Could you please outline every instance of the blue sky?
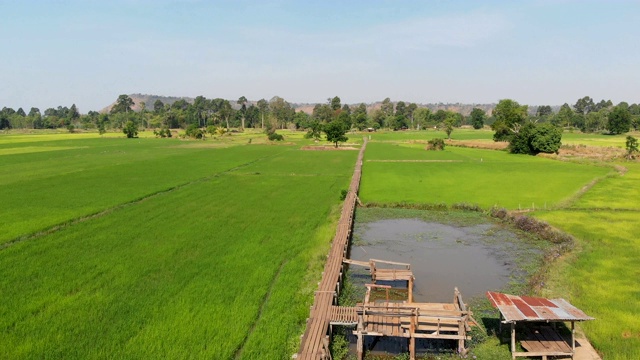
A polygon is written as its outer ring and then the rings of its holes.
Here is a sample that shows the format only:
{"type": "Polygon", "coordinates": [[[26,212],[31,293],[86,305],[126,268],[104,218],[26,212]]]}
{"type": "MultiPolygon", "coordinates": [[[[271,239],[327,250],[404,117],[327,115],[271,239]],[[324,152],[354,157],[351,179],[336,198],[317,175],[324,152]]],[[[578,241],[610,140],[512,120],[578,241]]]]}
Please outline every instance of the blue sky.
{"type": "Polygon", "coordinates": [[[236,99],[243,95],[252,100],[280,96],[291,102],[321,102],[338,94],[345,103],[371,102],[390,97],[393,101],[491,103],[507,97],[529,105],[572,103],[586,95],[599,99],[640,103],[640,1],[586,1],[560,0],[514,1],[239,1],[159,0],[66,1],[0,0],[0,107],[46,108],[76,104],[82,113],[100,109],[115,100],[119,94],[141,93],[162,95],[236,99]]]}

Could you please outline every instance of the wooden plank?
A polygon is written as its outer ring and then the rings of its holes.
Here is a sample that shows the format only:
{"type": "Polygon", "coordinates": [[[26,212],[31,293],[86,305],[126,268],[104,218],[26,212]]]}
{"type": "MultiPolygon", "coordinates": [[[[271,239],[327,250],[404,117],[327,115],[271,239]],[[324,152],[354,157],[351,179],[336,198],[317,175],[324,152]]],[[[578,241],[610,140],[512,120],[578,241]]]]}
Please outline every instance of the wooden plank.
{"type": "Polygon", "coordinates": [[[362,266],[366,268],[369,268],[370,264],[369,262],[360,261],[349,259],[342,259],[343,263],[345,263],[355,265],[362,266]]]}
{"type": "Polygon", "coordinates": [[[381,263],[393,265],[406,266],[408,270],[409,267],[410,269],[410,264],[408,263],[397,262],[385,260],[375,259],[371,259],[370,261],[377,263],[381,263]]]}

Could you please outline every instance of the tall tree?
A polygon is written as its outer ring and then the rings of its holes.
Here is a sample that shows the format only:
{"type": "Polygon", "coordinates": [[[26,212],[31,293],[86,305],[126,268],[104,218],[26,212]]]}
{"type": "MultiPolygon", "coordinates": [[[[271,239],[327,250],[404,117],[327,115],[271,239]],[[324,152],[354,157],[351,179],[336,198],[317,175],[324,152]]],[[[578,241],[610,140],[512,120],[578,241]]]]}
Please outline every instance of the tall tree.
{"type": "Polygon", "coordinates": [[[221,107],[218,112],[219,116],[225,121],[226,125],[226,129],[229,130],[230,126],[229,125],[229,120],[233,115],[233,108],[232,108],[230,103],[228,100],[224,100],[221,107]]]}
{"type": "Polygon", "coordinates": [[[158,99],[154,102],[153,106],[154,112],[157,114],[161,114],[164,110],[164,103],[159,99],[158,99]]]}
{"type": "Polygon", "coordinates": [[[608,117],[608,129],[611,134],[622,134],[630,131],[631,124],[631,115],[628,109],[628,106],[621,105],[615,106],[611,112],[608,117]]]}
{"type": "Polygon", "coordinates": [[[538,107],[536,112],[536,116],[541,117],[552,115],[553,113],[551,106],[547,105],[543,105],[538,107]]]}
{"type": "Polygon", "coordinates": [[[381,107],[381,110],[386,117],[390,117],[393,116],[394,112],[394,105],[388,97],[383,100],[381,107]]]}
{"type": "Polygon", "coordinates": [[[609,100],[605,101],[603,98],[601,101],[596,104],[595,104],[593,112],[594,111],[600,111],[600,110],[609,108],[613,106],[613,103],[609,100]]]}
{"type": "Polygon", "coordinates": [[[528,105],[521,105],[516,101],[509,99],[503,99],[498,103],[493,111],[493,114],[496,119],[491,128],[496,132],[493,137],[495,141],[508,141],[513,134],[518,132],[519,128],[523,125],[527,117],[528,105]]]}
{"type": "Polygon", "coordinates": [[[345,136],[346,130],[342,122],[338,120],[335,120],[325,125],[323,130],[327,137],[327,141],[334,143],[336,148],[338,147],[338,142],[344,142],[349,139],[345,136]]]}
{"type": "Polygon", "coordinates": [[[586,96],[582,98],[577,100],[576,104],[574,105],[574,109],[577,114],[585,115],[594,110],[595,105],[593,100],[590,96],[586,96]]]}
{"type": "Polygon", "coordinates": [[[35,107],[31,107],[31,108],[28,115],[27,114],[28,121],[31,125],[32,123],[32,128],[34,129],[42,127],[42,117],[39,109],[35,107]]]}
{"type": "Polygon", "coordinates": [[[329,99],[330,106],[333,111],[336,111],[340,109],[342,105],[341,104],[341,100],[338,96],[332,97],[334,98],[329,99]]]}
{"type": "Polygon", "coordinates": [[[239,110],[241,118],[241,128],[244,129],[245,127],[245,123],[246,113],[247,109],[246,104],[248,100],[245,96],[241,96],[237,101],[237,105],[241,105],[239,110]]]}
{"type": "Polygon", "coordinates": [[[411,128],[414,129],[415,129],[414,120],[414,114],[417,108],[417,105],[414,103],[410,103],[407,107],[407,112],[406,116],[410,119],[411,128]]]}
{"type": "Polygon", "coordinates": [[[422,107],[417,109],[414,111],[415,123],[416,121],[416,126],[418,130],[427,128],[431,115],[431,110],[426,107],[422,107]]]}
{"type": "Polygon", "coordinates": [[[142,101],[140,103],[140,115],[141,123],[143,128],[150,127],[148,126],[147,113],[146,102],[142,101]]]}
{"type": "Polygon", "coordinates": [[[111,109],[110,113],[114,114],[119,113],[128,113],[132,111],[132,106],[136,105],[135,104],[133,100],[127,95],[125,94],[121,94],[116,101],[115,105],[111,109]]]}
{"type": "Polygon", "coordinates": [[[261,99],[257,102],[257,106],[260,112],[262,125],[261,126],[262,129],[264,129],[264,121],[265,115],[269,110],[269,104],[265,99],[261,99]]]}
{"type": "Polygon", "coordinates": [[[316,104],[312,112],[312,117],[317,120],[321,123],[327,123],[333,120],[335,116],[335,112],[332,109],[330,105],[326,104],[316,104]]]}
{"type": "Polygon", "coordinates": [[[479,108],[473,108],[470,114],[470,122],[474,129],[479,129],[483,128],[486,117],[486,115],[485,111],[479,108]]]}
{"type": "Polygon", "coordinates": [[[360,103],[355,109],[352,114],[352,122],[357,129],[361,131],[367,128],[367,113],[366,106],[364,103],[360,103]]]}
{"type": "Polygon", "coordinates": [[[269,102],[270,110],[276,121],[276,123],[280,123],[283,129],[286,128],[287,123],[292,121],[295,111],[291,105],[286,101],[282,98],[278,96],[274,96],[269,102]]]}
{"type": "Polygon", "coordinates": [[[395,110],[395,115],[397,116],[399,115],[406,116],[407,109],[406,104],[404,101],[399,101],[396,103],[395,110]]]}

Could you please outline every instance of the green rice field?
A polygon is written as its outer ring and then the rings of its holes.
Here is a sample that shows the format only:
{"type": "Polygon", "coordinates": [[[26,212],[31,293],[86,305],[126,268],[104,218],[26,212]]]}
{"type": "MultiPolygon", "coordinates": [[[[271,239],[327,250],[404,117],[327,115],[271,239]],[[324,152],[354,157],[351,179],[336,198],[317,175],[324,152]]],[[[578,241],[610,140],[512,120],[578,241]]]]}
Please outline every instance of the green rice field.
{"type": "Polygon", "coordinates": [[[1,180],[2,210],[0,264],[0,359],[194,358],[286,358],[296,351],[337,218],[340,190],[348,186],[357,155],[357,151],[301,151],[298,145],[257,145],[186,147],[178,139],[67,138],[41,140],[34,135],[34,141],[12,141],[11,135],[0,138],[1,180]],[[50,151],[29,151],[31,147],[50,151]]]}
{"type": "MultiPolygon", "coordinates": [[[[297,132],[285,133],[285,143],[268,144],[262,134],[248,132],[204,141],[156,138],[144,132],[139,139],[125,139],[121,134],[69,133],[1,134],[0,144],[0,359],[210,358],[219,359],[285,359],[296,353],[339,214],[341,190],[348,188],[358,151],[302,151],[301,146],[314,144],[297,132]]],[[[362,136],[372,137],[365,154],[360,199],[368,204],[478,204],[484,211],[494,206],[525,211],[576,237],[576,249],[552,265],[542,296],[565,298],[598,320],[581,324],[581,329],[605,359],[640,359],[639,284],[640,164],[628,162],[560,161],[542,157],[511,155],[501,151],[447,146],[445,151],[425,151],[425,141],[445,134],[431,130],[348,134],[350,143],[358,143],[362,136]]],[[[563,142],[577,145],[619,147],[624,137],[564,133],[563,142]]],[[[497,359],[509,358],[507,346],[490,335],[474,354],[497,359]]],[[[493,132],[455,129],[452,139],[490,141],[493,132]]]]}
{"type": "Polygon", "coordinates": [[[557,288],[557,292],[568,294],[576,305],[588,310],[598,320],[585,323],[583,327],[594,346],[603,353],[605,359],[633,359],[640,358],[640,322],[637,317],[640,312],[640,266],[640,237],[640,208],[638,204],[640,197],[640,163],[620,163],[629,170],[625,175],[612,177],[597,184],[569,208],[561,211],[543,212],[536,215],[553,225],[574,235],[579,241],[580,252],[566,259],[561,265],[561,271],[553,275],[553,286],[557,288]]]}
{"type": "Polygon", "coordinates": [[[515,209],[552,208],[564,199],[576,193],[595,178],[603,177],[613,172],[612,168],[561,162],[543,158],[523,155],[512,155],[502,151],[464,148],[449,146],[443,151],[425,151],[423,144],[399,144],[372,141],[368,146],[365,156],[360,199],[366,202],[381,203],[399,202],[412,203],[444,203],[449,205],[463,202],[477,204],[484,208],[495,206],[515,209]]]}

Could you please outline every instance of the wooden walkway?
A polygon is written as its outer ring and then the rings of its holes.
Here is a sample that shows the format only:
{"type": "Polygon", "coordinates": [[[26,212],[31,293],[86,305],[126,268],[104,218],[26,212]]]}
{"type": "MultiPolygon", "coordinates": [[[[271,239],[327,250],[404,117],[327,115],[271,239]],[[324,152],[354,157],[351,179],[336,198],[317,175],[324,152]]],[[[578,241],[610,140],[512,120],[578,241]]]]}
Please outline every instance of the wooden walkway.
{"type": "Polygon", "coordinates": [[[339,292],[343,274],[343,260],[347,257],[348,245],[353,223],[353,219],[361,177],[363,158],[367,142],[365,138],[357,159],[354,172],[347,195],[345,199],[339,223],[318,289],[315,294],[314,301],[307,323],[306,330],[301,340],[300,351],[294,356],[298,359],[330,359],[329,346],[329,337],[328,330],[339,292]]]}
{"type": "Polygon", "coordinates": [[[351,234],[362,168],[364,151],[367,143],[365,139],[359,154],[348,193],[345,199],[339,223],[318,289],[315,293],[314,302],[301,340],[300,351],[292,357],[301,360],[325,360],[332,359],[329,348],[330,334],[330,325],[355,326],[353,334],[357,336],[358,359],[362,359],[364,354],[363,341],[365,336],[390,336],[407,338],[409,342],[411,359],[415,359],[415,339],[420,338],[457,340],[459,352],[466,353],[465,341],[469,339],[468,333],[471,313],[463,302],[460,293],[455,289],[453,302],[445,304],[435,303],[414,303],[412,293],[414,277],[409,264],[372,259],[368,262],[347,259],[349,240],[351,234]],[[408,281],[408,301],[396,302],[389,302],[389,285],[368,284],[364,302],[354,307],[336,306],[344,271],[343,264],[350,264],[369,267],[373,282],[377,280],[396,281],[408,281]],[[387,296],[385,302],[370,301],[371,288],[386,288],[387,296]],[[375,264],[382,264],[401,268],[380,268],[375,264]]]}

